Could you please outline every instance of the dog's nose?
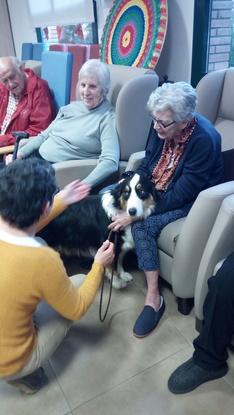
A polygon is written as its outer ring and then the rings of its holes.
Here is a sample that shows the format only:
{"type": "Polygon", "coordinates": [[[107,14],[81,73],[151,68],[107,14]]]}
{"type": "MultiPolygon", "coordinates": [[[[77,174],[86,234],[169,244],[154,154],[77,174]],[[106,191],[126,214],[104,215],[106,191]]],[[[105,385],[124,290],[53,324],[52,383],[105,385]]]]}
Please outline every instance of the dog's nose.
{"type": "Polygon", "coordinates": [[[131,216],[135,216],[137,212],[136,208],[130,208],[128,211],[129,215],[131,216]]]}

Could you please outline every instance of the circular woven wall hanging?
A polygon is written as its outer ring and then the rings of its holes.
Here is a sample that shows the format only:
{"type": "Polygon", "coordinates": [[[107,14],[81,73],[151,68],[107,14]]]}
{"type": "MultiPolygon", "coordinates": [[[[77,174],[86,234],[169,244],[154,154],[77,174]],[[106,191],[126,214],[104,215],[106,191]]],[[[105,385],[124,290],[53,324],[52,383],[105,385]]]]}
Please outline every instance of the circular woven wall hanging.
{"type": "Polygon", "coordinates": [[[101,55],[101,60],[109,64],[116,64],[149,68],[155,68],[161,52],[165,38],[167,26],[168,15],[167,0],[115,0],[110,10],[105,23],[102,36],[101,55]]]}

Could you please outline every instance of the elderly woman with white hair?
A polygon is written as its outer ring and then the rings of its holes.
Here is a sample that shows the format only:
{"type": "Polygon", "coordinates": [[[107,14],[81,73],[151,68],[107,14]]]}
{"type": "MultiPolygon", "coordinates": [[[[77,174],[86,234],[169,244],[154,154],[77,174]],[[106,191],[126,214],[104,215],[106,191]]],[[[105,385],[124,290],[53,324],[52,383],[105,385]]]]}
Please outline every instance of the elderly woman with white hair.
{"type": "MultiPolygon", "coordinates": [[[[160,266],[157,250],[157,240],[163,228],[171,222],[186,216],[199,193],[203,190],[222,181],[223,169],[221,149],[221,137],[209,121],[195,112],[197,99],[196,92],[192,86],[184,82],[166,83],[156,89],[149,97],[148,106],[153,121],[146,150],[146,154],[141,164],[137,170],[137,173],[150,176],[156,191],[156,206],[154,214],[145,219],[132,224],[132,232],[135,244],[139,268],[144,271],[147,283],[147,291],[144,307],[135,324],[133,330],[135,337],[143,337],[149,334],[157,325],[164,312],[165,307],[164,298],[159,294],[158,281],[160,266]]],[[[115,230],[121,229],[133,222],[133,219],[125,214],[115,216],[110,227],[115,230]]]]}
{"type": "Polygon", "coordinates": [[[46,130],[31,140],[25,145],[21,147],[18,153],[18,158],[25,158],[32,155],[42,158],[52,163],[68,160],[83,159],[94,159],[98,158],[98,164],[93,170],[83,181],[94,187],[99,184],[111,174],[118,170],[119,154],[120,154],[118,138],[115,126],[115,114],[113,109],[106,97],[110,86],[110,76],[108,65],[95,59],[92,59],[85,62],[79,71],[78,89],[80,97],[80,101],[75,101],[60,109],[55,119],[46,130]]]}

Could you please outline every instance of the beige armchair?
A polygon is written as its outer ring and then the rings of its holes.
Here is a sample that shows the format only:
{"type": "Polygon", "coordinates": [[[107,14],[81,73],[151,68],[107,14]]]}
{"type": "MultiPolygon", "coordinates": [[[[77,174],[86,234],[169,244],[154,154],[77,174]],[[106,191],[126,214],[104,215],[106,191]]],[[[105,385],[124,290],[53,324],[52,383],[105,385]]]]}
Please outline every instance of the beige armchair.
{"type": "Polygon", "coordinates": [[[199,268],[197,278],[195,289],[195,305],[196,327],[199,332],[201,328],[203,320],[203,306],[208,290],[207,280],[217,272],[223,261],[230,253],[234,251],[234,182],[225,183],[233,189],[233,194],[225,198],[222,203],[212,230],[206,245],[199,268]]]}
{"type": "Polygon", "coordinates": [[[203,77],[197,86],[198,102],[197,111],[208,118],[215,126],[222,136],[222,148],[225,166],[225,181],[234,179],[234,165],[233,161],[234,157],[234,81],[234,68],[229,68],[212,72],[203,77]]]}
{"type": "MultiPolygon", "coordinates": [[[[119,65],[109,65],[111,80],[111,88],[108,95],[109,100],[115,108],[116,112],[116,125],[119,137],[120,148],[121,149],[119,171],[117,175],[112,175],[100,186],[103,187],[115,181],[119,178],[119,174],[125,170],[129,158],[132,153],[142,150],[144,150],[151,121],[146,109],[146,105],[149,95],[158,85],[158,77],[154,71],[143,68],[131,67],[119,65]]],[[[58,184],[61,188],[71,181],[78,178],[83,179],[94,169],[98,162],[97,158],[90,160],[78,160],[66,161],[54,164],[55,171],[58,184]]],[[[95,190],[98,191],[97,187],[95,190]]]]}
{"type": "MultiPolygon", "coordinates": [[[[197,278],[199,272],[199,284],[196,289],[196,314],[198,319],[202,319],[202,306],[206,292],[206,280],[216,262],[225,254],[228,254],[225,243],[231,249],[233,235],[223,243],[224,234],[228,229],[220,228],[216,233],[218,217],[222,217],[222,212],[231,202],[225,201],[227,196],[234,194],[234,181],[229,181],[234,179],[234,87],[234,68],[209,73],[201,80],[197,87],[198,100],[197,111],[211,120],[222,136],[222,146],[224,159],[225,177],[225,183],[202,191],[199,195],[187,217],[176,221],[166,226],[163,230],[158,240],[160,263],[160,271],[162,278],[169,282],[178,301],[178,310],[184,314],[188,314],[192,306],[192,298],[194,297],[197,278]],[[218,256],[215,246],[221,247],[218,256]],[[213,242],[209,241],[211,233],[213,242]],[[222,203],[225,200],[224,207],[222,203]]],[[[133,170],[139,163],[139,159],[143,157],[144,152],[132,155],[129,161],[128,168],[133,170]]]]}
{"type": "MultiPolygon", "coordinates": [[[[229,180],[234,180],[234,108],[233,104],[234,100],[234,68],[228,68],[226,69],[213,72],[206,75],[199,83],[197,88],[198,92],[198,111],[200,112],[212,121],[217,129],[222,134],[222,147],[224,160],[225,178],[225,183],[219,187],[224,194],[227,189],[230,196],[224,199],[213,228],[208,240],[199,268],[195,290],[195,304],[196,326],[199,331],[201,327],[203,318],[203,304],[208,290],[207,283],[208,278],[212,276],[215,271],[217,264],[231,252],[234,250],[234,182],[229,180]]],[[[216,192],[216,186],[212,189],[216,192]]]]}

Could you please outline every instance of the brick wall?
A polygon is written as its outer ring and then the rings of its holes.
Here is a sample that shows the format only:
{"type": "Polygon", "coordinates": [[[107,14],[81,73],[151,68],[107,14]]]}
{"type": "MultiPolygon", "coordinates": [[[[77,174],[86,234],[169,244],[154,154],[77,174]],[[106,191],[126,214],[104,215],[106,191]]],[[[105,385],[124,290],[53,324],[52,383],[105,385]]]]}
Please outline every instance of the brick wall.
{"type": "Polygon", "coordinates": [[[227,1],[225,0],[212,0],[211,22],[210,27],[210,34],[208,54],[208,72],[219,69],[227,68],[229,65],[229,60],[231,48],[232,34],[232,19],[234,4],[234,0],[227,1]]]}

